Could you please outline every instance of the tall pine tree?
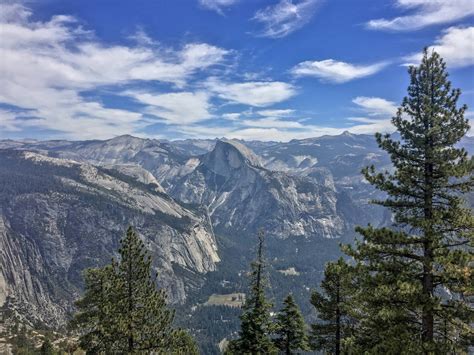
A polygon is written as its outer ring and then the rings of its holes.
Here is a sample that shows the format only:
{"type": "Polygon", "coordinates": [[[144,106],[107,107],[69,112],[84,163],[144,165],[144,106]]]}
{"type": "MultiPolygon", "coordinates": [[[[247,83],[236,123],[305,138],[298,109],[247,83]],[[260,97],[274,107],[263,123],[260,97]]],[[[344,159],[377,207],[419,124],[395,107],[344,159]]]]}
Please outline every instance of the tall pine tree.
{"type": "Polygon", "coordinates": [[[114,294],[112,291],[114,275],[111,265],[100,268],[92,268],[84,271],[85,291],[84,295],[80,300],[76,301],[76,307],[80,310],[75,316],[72,322],[73,328],[80,328],[81,337],[79,338],[80,347],[90,352],[95,353],[103,352],[111,349],[115,340],[113,335],[117,333],[117,318],[112,316],[114,311],[114,294]]]}
{"type": "Polygon", "coordinates": [[[293,354],[295,351],[302,350],[309,350],[307,334],[306,333],[306,326],[304,319],[298,306],[295,302],[291,294],[286,297],[284,301],[284,306],[277,316],[276,328],[275,332],[277,336],[275,343],[278,349],[282,352],[287,355],[293,354]]]}
{"type": "Polygon", "coordinates": [[[356,229],[364,238],[355,248],[347,247],[346,252],[358,261],[364,276],[360,278],[359,307],[363,314],[355,341],[362,349],[374,352],[394,351],[400,353],[443,353],[466,350],[467,343],[472,343],[472,331],[473,313],[467,298],[473,294],[472,251],[474,231],[474,218],[472,212],[466,205],[463,197],[474,189],[473,159],[468,157],[467,152],[455,146],[469,130],[468,120],[463,117],[467,106],[458,107],[457,102],[460,96],[460,90],[451,88],[445,64],[436,52],[430,53],[425,49],[420,67],[409,67],[410,81],[408,93],[392,122],[400,135],[399,140],[387,135],[376,134],[378,145],[390,155],[395,171],[377,173],[373,166],[363,170],[366,179],[388,196],[385,200],[374,202],[390,209],[393,213],[395,224],[393,229],[368,227],[356,229]]]}
{"type": "Polygon", "coordinates": [[[99,269],[86,270],[85,279],[86,284],[84,297],[76,303],[79,311],[74,320],[74,325],[81,331],[80,344],[83,349],[92,353],[104,352],[109,353],[165,353],[194,354],[198,351],[189,336],[181,330],[172,328],[174,312],[167,307],[164,291],[156,289],[155,279],[151,272],[151,258],[137,234],[130,226],[126,235],[121,241],[121,246],[119,250],[120,260],[113,259],[111,264],[99,269]]]}
{"type": "Polygon", "coordinates": [[[342,354],[344,340],[348,338],[352,333],[355,321],[351,316],[352,298],[354,290],[351,282],[352,270],[342,258],[335,262],[326,264],[324,279],[321,283],[322,294],[316,291],[312,292],[311,303],[316,309],[320,322],[311,325],[312,329],[311,334],[311,342],[314,349],[337,355],[342,354]]]}
{"type": "Polygon", "coordinates": [[[270,312],[272,305],[267,301],[265,293],[266,285],[264,251],[264,232],[259,230],[258,237],[257,258],[251,265],[251,272],[250,276],[251,280],[250,291],[243,308],[243,313],[241,316],[241,329],[239,333],[239,338],[230,342],[226,352],[228,354],[275,354],[277,351],[270,337],[273,330],[270,312]]]}

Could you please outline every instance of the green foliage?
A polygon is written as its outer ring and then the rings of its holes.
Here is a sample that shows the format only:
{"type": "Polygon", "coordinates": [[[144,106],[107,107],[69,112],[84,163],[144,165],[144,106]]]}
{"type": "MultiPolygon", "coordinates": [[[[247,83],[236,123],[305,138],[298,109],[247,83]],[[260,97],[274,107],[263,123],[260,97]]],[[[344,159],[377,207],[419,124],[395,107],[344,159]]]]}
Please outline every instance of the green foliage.
{"type": "Polygon", "coordinates": [[[43,355],[54,355],[55,353],[54,348],[49,338],[46,338],[43,342],[40,348],[40,354],[43,355]]]}
{"type": "Polygon", "coordinates": [[[199,355],[199,349],[193,337],[187,332],[183,330],[179,330],[174,334],[175,339],[173,340],[174,344],[172,350],[169,352],[174,355],[199,355]]]}
{"type": "Polygon", "coordinates": [[[164,291],[156,289],[155,279],[151,274],[151,259],[146,250],[143,243],[133,229],[129,227],[125,238],[121,240],[121,245],[119,249],[120,260],[113,259],[111,264],[99,269],[90,269],[85,272],[85,295],[75,304],[79,310],[74,319],[73,325],[81,331],[80,346],[87,351],[93,353],[107,352],[122,353],[193,353],[195,346],[191,337],[183,331],[172,327],[174,312],[167,308],[164,291]]]}
{"type": "Polygon", "coordinates": [[[410,81],[408,93],[392,122],[400,134],[401,140],[394,140],[388,135],[377,134],[376,139],[381,148],[389,153],[394,167],[394,173],[385,172],[377,173],[373,166],[363,170],[366,180],[389,196],[384,200],[374,202],[390,209],[393,213],[395,224],[393,229],[368,227],[356,229],[364,238],[354,248],[346,246],[344,250],[358,262],[358,278],[359,288],[355,309],[359,311],[360,322],[352,342],[353,349],[375,353],[438,353],[465,352],[473,340],[472,323],[474,319],[469,300],[474,290],[474,283],[472,270],[473,256],[474,217],[471,210],[466,207],[463,196],[474,189],[474,161],[464,149],[458,149],[456,145],[469,129],[468,120],[463,117],[467,106],[457,107],[460,90],[452,90],[444,62],[437,53],[425,51],[420,67],[409,67],[410,81]]]}
{"type": "Polygon", "coordinates": [[[336,262],[328,263],[325,269],[324,278],[321,284],[322,293],[315,291],[312,293],[311,302],[317,311],[320,322],[311,325],[311,339],[312,347],[316,350],[321,350],[331,354],[339,354],[344,350],[346,341],[351,335],[353,331],[355,320],[351,315],[351,311],[354,289],[352,282],[355,274],[354,270],[341,258],[336,262]]]}
{"type": "Polygon", "coordinates": [[[28,333],[26,327],[22,326],[18,326],[18,324],[16,324],[17,331],[12,339],[12,349],[14,354],[23,355],[28,355],[35,354],[35,350],[34,343],[28,333]]]}
{"type": "Polygon", "coordinates": [[[273,330],[270,312],[272,304],[267,301],[265,293],[266,284],[265,269],[265,262],[263,254],[264,244],[264,234],[261,230],[258,234],[258,239],[257,258],[251,265],[251,271],[250,275],[251,283],[250,291],[243,308],[243,313],[240,318],[241,320],[241,329],[239,333],[239,338],[231,341],[226,351],[227,354],[271,354],[276,353],[276,349],[270,337],[273,330]]]}
{"type": "Polygon", "coordinates": [[[293,351],[302,350],[309,350],[307,334],[306,333],[306,327],[304,319],[299,308],[295,302],[291,294],[288,295],[284,301],[284,307],[279,313],[276,318],[276,334],[279,336],[275,339],[275,343],[278,349],[288,355],[293,354],[293,351]]]}

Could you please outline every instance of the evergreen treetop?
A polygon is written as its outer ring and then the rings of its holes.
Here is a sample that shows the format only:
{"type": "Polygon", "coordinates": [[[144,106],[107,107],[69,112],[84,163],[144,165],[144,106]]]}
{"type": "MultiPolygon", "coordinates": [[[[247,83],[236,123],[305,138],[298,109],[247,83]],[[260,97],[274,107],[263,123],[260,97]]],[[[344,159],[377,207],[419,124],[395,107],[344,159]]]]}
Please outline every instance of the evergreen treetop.
{"type": "Polygon", "coordinates": [[[266,284],[264,252],[264,232],[259,230],[258,239],[257,255],[255,261],[251,263],[250,282],[250,292],[246,299],[241,317],[241,329],[239,333],[239,338],[230,342],[228,347],[225,353],[232,354],[271,354],[276,353],[276,349],[270,337],[273,331],[271,316],[270,311],[272,304],[267,301],[265,293],[266,284]]]}
{"type": "Polygon", "coordinates": [[[318,314],[319,322],[311,325],[312,330],[311,335],[311,341],[312,345],[315,350],[322,350],[332,354],[338,355],[342,353],[345,341],[351,336],[354,326],[355,321],[352,316],[353,296],[355,290],[352,285],[352,278],[355,274],[350,266],[341,258],[336,262],[327,263],[324,274],[324,278],[321,284],[321,288],[322,292],[313,291],[311,298],[311,302],[318,314]]]}
{"type": "Polygon", "coordinates": [[[173,328],[172,324],[174,316],[174,312],[166,306],[165,292],[157,289],[155,279],[152,275],[151,258],[137,233],[129,226],[126,236],[121,240],[119,251],[120,256],[119,260],[113,259],[111,264],[102,268],[85,270],[85,295],[75,304],[80,311],[76,314],[73,324],[80,332],[80,347],[89,352],[96,353],[104,352],[113,353],[196,354],[197,350],[192,338],[182,330],[173,328]]]}
{"type": "Polygon", "coordinates": [[[467,106],[458,107],[457,103],[460,96],[460,90],[451,88],[445,63],[436,52],[429,53],[425,48],[421,65],[409,68],[410,82],[408,93],[392,122],[400,136],[399,140],[388,135],[376,134],[378,145],[389,154],[394,168],[393,172],[376,172],[373,166],[363,170],[366,179],[377,188],[386,193],[387,199],[373,202],[388,208],[392,211],[395,223],[393,228],[357,228],[364,238],[355,248],[345,247],[346,252],[359,262],[360,272],[364,271],[359,292],[361,296],[359,307],[365,314],[361,322],[357,338],[363,349],[382,352],[397,349],[402,353],[413,351],[432,352],[465,351],[467,343],[472,342],[472,329],[473,313],[467,298],[473,293],[472,252],[474,229],[474,218],[472,212],[466,205],[464,198],[474,188],[474,161],[465,150],[455,146],[471,127],[464,115],[467,106]]]}
{"type": "Polygon", "coordinates": [[[283,307],[276,318],[276,332],[277,338],[275,339],[275,343],[278,349],[285,354],[289,355],[299,350],[309,350],[308,339],[306,332],[306,325],[302,314],[298,306],[295,302],[291,294],[285,298],[283,307]]]}

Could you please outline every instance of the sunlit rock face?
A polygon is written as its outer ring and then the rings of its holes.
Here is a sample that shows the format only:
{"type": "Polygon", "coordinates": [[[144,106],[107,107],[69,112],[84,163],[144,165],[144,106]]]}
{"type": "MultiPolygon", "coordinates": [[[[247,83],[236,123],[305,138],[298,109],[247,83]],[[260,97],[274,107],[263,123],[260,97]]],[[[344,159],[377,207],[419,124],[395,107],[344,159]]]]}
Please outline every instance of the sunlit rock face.
{"type": "Polygon", "coordinates": [[[214,226],[250,232],[264,227],[268,234],[278,238],[286,238],[294,236],[335,238],[343,232],[344,222],[337,213],[336,204],[337,199],[334,187],[330,182],[321,184],[317,179],[268,170],[262,166],[260,160],[250,149],[235,141],[219,140],[214,149],[200,158],[200,162],[193,171],[181,178],[170,192],[177,199],[186,203],[198,204],[207,206],[214,226]]]}
{"type": "Polygon", "coordinates": [[[188,288],[198,285],[200,276],[215,269],[219,260],[214,236],[205,213],[185,207],[168,196],[153,179],[142,181],[143,176],[126,175],[116,170],[109,170],[71,160],[55,158],[27,151],[0,150],[0,200],[0,304],[7,304],[31,321],[40,321],[53,326],[63,325],[72,307],[72,302],[79,296],[82,285],[81,273],[84,268],[105,265],[116,253],[118,242],[129,224],[135,227],[153,256],[154,268],[158,274],[158,285],[166,290],[172,303],[186,300],[188,288]],[[188,270],[187,274],[193,281],[175,274],[176,267],[188,270]]]}

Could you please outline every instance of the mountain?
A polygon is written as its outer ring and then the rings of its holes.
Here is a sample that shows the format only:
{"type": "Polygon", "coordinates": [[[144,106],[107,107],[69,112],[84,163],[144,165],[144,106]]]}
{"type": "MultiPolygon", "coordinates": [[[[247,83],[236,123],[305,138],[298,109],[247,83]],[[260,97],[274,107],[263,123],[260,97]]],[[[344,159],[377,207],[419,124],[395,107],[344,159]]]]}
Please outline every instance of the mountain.
{"type": "Polygon", "coordinates": [[[139,166],[151,173],[159,182],[165,185],[167,180],[171,179],[178,174],[190,156],[184,153],[182,148],[176,148],[167,141],[160,141],[153,139],[142,139],[128,135],[124,135],[103,141],[79,141],[75,142],[63,141],[26,141],[22,142],[10,141],[0,141],[0,148],[8,148],[32,150],[49,156],[68,159],[98,165],[105,165],[109,166],[126,164],[139,166]]]}
{"type": "Polygon", "coordinates": [[[170,192],[173,197],[186,203],[204,205],[208,210],[215,228],[239,231],[243,233],[253,233],[259,228],[264,228],[272,237],[285,238],[294,236],[334,238],[342,234],[345,226],[343,220],[338,214],[336,203],[337,199],[333,184],[302,176],[293,176],[285,173],[268,170],[262,166],[259,158],[248,148],[239,142],[228,140],[218,140],[213,150],[199,158],[199,163],[194,170],[177,180],[170,192]]]}
{"type": "Polygon", "coordinates": [[[0,149],[0,252],[0,303],[16,311],[30,321],[39,321],[52,326],[63,326],[74,300],[79,296],[82,286],[81,270],[107,263],[118,248],[118,243],[129,223],[135,227],[151,252],[158,277],[158,284],[166,289],[172,302],[183,302],[186,298],[188,290],[199,285],[204,274],[215,269],[219,259],[215,239],[207,217],[202,211],[185,207],[168,196],[153,179],[142,181],[116,170],[111,170],[71,160],[49,157],[35,152],[0,149]]]}

